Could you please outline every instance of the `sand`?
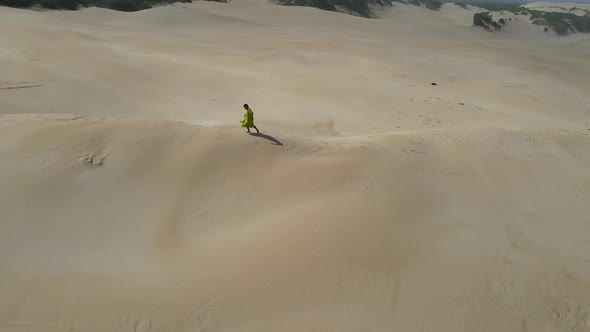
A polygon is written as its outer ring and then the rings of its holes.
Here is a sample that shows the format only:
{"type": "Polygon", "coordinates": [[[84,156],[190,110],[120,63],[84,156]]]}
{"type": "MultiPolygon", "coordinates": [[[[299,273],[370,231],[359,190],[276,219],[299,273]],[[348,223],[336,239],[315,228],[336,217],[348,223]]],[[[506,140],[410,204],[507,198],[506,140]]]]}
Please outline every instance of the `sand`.
{"type": "Polygon", "coordinates": [[[590,80],[590,35],[556,38],[523,20],[510,22],[506,29],[496,34],[470,27],[473,11],[446,4],[439,13],[404,5],[379,12],[380,20],[370,20],[308,8],[276,7],[259,0],[237,0],[227,4],[200,2],[126,13],[90,8],[75,12],[41,12],[0,8],[0,331],[583,331],[590,331],[590,80]],[[262,135],[248,135],[239,126],[245,101],[251,105],[262,135]]]}

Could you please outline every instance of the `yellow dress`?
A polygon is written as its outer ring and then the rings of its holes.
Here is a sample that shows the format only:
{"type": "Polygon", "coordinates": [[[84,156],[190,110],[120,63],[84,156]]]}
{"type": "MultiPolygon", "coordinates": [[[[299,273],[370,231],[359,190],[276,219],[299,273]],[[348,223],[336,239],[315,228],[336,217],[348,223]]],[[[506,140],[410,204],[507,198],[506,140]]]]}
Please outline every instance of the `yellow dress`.
{"type": "Polygon", "coordinates": [[[250,128],[254,127],[254,118],[253,111],[249,108],[248,108],[244,116],[243,120],[241,120],[241,126],[246,128],[250,128]]]}

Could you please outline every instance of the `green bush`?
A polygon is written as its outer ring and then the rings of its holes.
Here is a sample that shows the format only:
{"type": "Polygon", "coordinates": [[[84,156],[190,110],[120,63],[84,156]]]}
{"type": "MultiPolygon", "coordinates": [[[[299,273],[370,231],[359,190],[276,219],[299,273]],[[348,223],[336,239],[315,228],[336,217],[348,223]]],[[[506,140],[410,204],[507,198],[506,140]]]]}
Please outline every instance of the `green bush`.
{"type": "Polygon", "coordinates": [[[437,11],[438,10],[442,7],[442,5],[441,1],[437,0],[423,0],[423,1],[425,5],[428,9],[437,11]]]}
{"type": "MultiPolygon", "coordinates": [[[[390,6],[392,5],[392,0],[273,0],[280,5],[291,6],[305,6],[318,8],[324,10],[333,11],[337,11],[339,6],[349,11],[357,14],[363,17],[371,17],[372,15],[369,5],[390,6]]],[[[437,0],[429,0],[432,1],[439,1],[437,0]]]]}
{"type": "Polygon", "coordinates": [[[314,7],[325,10],[336,11],[337,9],[333,3],[332,3],[328,0],[313,0],[310,2],[312,7],[314,7]]]}
{"type": "Polygon", "coordinates": [[[59,9],[58,2],[57,0],[42,0],[40,3],[40,4],[43,8],[50,9],[59,9]]]}
{"type": "Polygon", "coordinates": [[[492,21],[492,19],[489,13],[490,12],[482,12],[480,13],[475,13],[473,17],[473,25],[482,27],[487,28],[487,23],[492,21]]]}
{"type": "Polygon", "coordinates": [[[97,6],[114,10],[127,12],[131,12],[151,8],[151,6],[140,0],[108,0],[100,2],[97,6]]]}
{"type": "Polygon", "coordinates": [[[476,26],[482,27],[488,30],[494,29],[497,30],[501,29],[501,25],[494,21],[490,13],[488,12],[480,12],[482,13],[478,13],[474,14],[473,19],[473,25],[476,26]]]}
{"type": "Polygon", "coordinates": [[[340,6],[357,13],[365,17],[369,17],[371,13],[368,4],[366,0],[333,0],[334,5],[332,6],[340,6]]]}
{"type": "Polygon", "coordinates": [[[278,4],[286,6],[305,6],[318,8],[324,10],[332,11],[336,11],[337,9],[333,3],[328,0],[278,0],[278,4]]]}
{"type": "Polygon", "coordinates": [[[532,24],[539,25],[543,25],[549,28],[559,35],[567,35],[575,32],[590,33],[590,17],[586,16],[579,16],[569,13],[547,12],[535,11],[531,11],[530,19],[532,24]]]}
{"type": "Polygon", "coordinates": [[[0,0],[0,6],[4,6],[20,8],[27,8],[32,7],[38,5],[44,8],[49,9],[59,9],[76,10],[81,2],[80,0],[0,0]]]}
{"type": "Polygon", "coordinates": [[[500,18],[498,21],[498,23],[502,24],[503,25],[507,24],[506,23],[506,20],[504,18],[500,18]]]}
{"type": "Polygon", "coordinates": [[[419,6],[423,5],[427,8],[431,10],[438,10],[441,8],[442,4],[443,3],[438,0],[407,0],[407,3],[412,5],[419,6]]]}
{"type": "MultiPolygon", "coordinates": [[[[370,9],[369,5],[382,6],[392,6],[393,2],[402,2],[406,0],[273,0],[280,5],[291,6],[308,6],[326,10],[335,11],[340,7],[356,13],[364,17],[372,17],[373,15],[370,9]]],[[[441,8],[442,4],[441,0],[407,0],[405,3],[417,6],[424,6],[429,9],[433,10],[437,10],[441,8]]]]}
{"type": "Polygon", "coordinates": [[[81,3],[81,1],[77,0],[57,0],[57,2],[59,9],[76,10],[77,10],[81,3]]]}
{"type": "Polygon", "coordinates": [[[32,6],[36,4],[36,0],[0,0],[0,5],[3,6],[19,8],[27,8],[32,6]]]}

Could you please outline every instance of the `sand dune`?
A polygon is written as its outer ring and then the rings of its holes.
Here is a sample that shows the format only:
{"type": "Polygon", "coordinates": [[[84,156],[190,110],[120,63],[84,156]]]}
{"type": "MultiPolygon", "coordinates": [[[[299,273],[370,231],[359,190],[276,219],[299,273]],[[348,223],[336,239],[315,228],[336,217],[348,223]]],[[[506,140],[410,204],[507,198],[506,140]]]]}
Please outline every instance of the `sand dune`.
{"type": "Polygon", "coordinates": [[[586,3],[568,3],[566,2],[562,3],[540,2],[533,2],[524,6],[526,7],[535,10],[545,11],[550,12],[555,12],[570,13],[581,16],[587,15],[590,11],[590,4],[586,3]]]}
{"type": "Polygon", "coordinates": [[[586,36],[552,38],[527,24],[495,34],[468,27],[472,12],[448,4],[438,13],[409,6],[396,6],[374,21],[307,8],[277,7],[255,0],[236,1],[228,4],[201,2],[128,14],[93,8],[75,12],[37,12],[0,8],[0,183],[0,331],[586,331],[590,329],[590,257],[588,205],[590,201],[590,62],[590,39],[586,36]],[[248,135],[238,126],[244,101],[252,104],[263,135],[248,135]]]}

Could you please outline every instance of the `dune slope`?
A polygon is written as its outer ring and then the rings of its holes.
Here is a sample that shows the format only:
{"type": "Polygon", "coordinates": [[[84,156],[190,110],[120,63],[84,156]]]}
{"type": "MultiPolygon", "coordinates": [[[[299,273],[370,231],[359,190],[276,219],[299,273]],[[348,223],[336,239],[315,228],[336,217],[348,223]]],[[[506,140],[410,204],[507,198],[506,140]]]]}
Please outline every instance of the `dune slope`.
{"type": "Polygon", "coordinates": [[[585,37],[552,38],[523,24],[521,29],[492,34],[468,27],[470,12],[448,4],[438,13],[410,6],[398,6],[380,13],[381,20],[369,20],[307,8],[278,7],[256,0],[225,4],[202,2],[129,14],[94,8],[75,12],[37,12],[0,8],[0,110],[0,331],[587,331],[590,327],[590,224],[586,208],[590,201],[589,38],[585,37]],[[238,126],[244,101],[252,104],[262,135],[248,135],[238,126]]]}

